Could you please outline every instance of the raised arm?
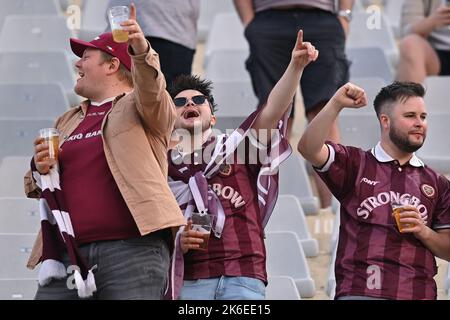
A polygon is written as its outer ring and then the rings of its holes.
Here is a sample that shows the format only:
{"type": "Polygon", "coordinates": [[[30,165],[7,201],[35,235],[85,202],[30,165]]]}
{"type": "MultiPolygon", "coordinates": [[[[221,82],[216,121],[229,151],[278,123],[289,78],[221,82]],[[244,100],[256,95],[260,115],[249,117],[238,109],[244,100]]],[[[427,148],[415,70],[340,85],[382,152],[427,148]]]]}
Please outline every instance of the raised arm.
{"type": "Polygon", "coordinates": [[[301,29],[298,33],[296,43],[292,52],[291,60],[286,70],[283,75],[272,90],[268,98],[267,103],[254,123],[253,126],[257,133],[259,129],[266,129],[268,130],[277,128],[279,120],[288,109],[292,101],[300,80],[303,70],[311,61],[315,61],[317,58],[319,53],[311,43],[307,42],[303,42],[303,32],[301,29]]]}
{"type": "Polygon", "coordinates": [[[359,108],[367,104],[367,98],[364,90],[351,83],[347,83],[338,90],[325,106],[306,128],[298,144],[298,150],[303,156],[307,160],[314,166],[321,167],[325,164],[328,158],[329,152],[328,147],[324,144],[328,136],[329,129],[341,110],[346,107],[353,108],[359,108]]]}
{"type": "Polygon", "coordinates": [[[132,77],[133,75],[135,101],[137,109],[143,121],[145,128],[154,134],[167,137],[170,136],[175,118],[175,108],[172,100],[166,89],[166,81],[160,69],[159,58],[157,53],[150,46],[136,20],[136,9],[133,3],[130,7],[130,19],[121,24],[129,34],[129,52],[133,60],[132,77]]]}

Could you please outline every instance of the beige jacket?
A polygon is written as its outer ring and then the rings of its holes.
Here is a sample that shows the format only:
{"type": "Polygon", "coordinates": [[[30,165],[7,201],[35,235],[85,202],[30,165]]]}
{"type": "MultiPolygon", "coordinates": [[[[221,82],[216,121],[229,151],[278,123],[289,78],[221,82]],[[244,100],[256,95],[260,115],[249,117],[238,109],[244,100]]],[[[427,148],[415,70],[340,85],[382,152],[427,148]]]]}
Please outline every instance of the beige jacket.
{"type": "MultiPolygon", "coordinates": [[[[165,89],[166,83],[163,75],[160,70],[158,53],[151,49],[147,54],[132,56],[134,89],[131,94],[117,96],[110,111],[105,117],[102,124],[102,136],[105,155],[112,174],[141,234],[144,235],[164,228],[173,227],[177,228],[186,222],[173,195],[167,184],[167,150],[176,115],[174,105],[170,96],[165,89]]],[[[56,126],[61,132],[61,146],[84,118],[89,101],[84,101],[80,106],[72,108],[57,120],[56,126]]],[[[42,241],[40,231],[26,267],[33,269],[39,262],[42,252],[42,241]]],[[[40,191],[32,176],[30,171],[24,177],[26,195],[31,198],[40,198],[40,191]]]]}

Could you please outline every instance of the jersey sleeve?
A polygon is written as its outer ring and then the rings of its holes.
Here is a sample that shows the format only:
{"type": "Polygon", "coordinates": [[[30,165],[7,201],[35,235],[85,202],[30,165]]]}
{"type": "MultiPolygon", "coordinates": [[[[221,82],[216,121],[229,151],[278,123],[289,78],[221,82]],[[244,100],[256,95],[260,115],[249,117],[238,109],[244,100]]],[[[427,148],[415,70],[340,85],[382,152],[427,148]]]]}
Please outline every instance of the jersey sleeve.
{"type": "Polygon", "coordinates": [[[450,229],[450,181],[443,176],[439,176],[438,183],[438,187],[439,193],[437,201],[433,215],[433,226],[432,224],[433,229],[450,229]]]}
{"type": "Polygon", "coordinates": [[[326,144],[329,150],[329,157],[325,164],[320,168],[314,168],[320,177],[326,184],[335,197],[339,200],[352,191],[355,185],[355,182],[364,153],[361,149],[356,148],[333,143],[328,141],[326,144]]]}

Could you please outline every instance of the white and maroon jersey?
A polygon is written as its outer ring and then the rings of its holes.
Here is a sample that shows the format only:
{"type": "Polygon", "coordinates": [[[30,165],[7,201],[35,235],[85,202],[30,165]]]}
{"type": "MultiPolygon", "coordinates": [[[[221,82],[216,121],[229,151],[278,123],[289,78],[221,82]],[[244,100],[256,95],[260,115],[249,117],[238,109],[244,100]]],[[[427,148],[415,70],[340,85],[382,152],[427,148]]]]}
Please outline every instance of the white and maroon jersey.
{"type": "Polygon", "coordinates": [[[426,166],[414,154],[409,162],[401,166],[382,149],[380,143],[370,151],[364,151],[358,148],[328,143],[329,158],[323,167],[317,170],[341,205],[339,240],[335,266],[336,282],[336,297],[351,295],[378,297],[388,299],[436,299],[436,284],[433,278],[437,271],[434,254],[412,234],[404,234],[399,232],[389,203],[392,198],[408,197],[417,208],[427,226],[435,230],[450,227],[450,182],[444,177],[426,166]]]}
{"type": "MultiPolygon", "coordinates": [[[[259,279],[267,283],[267,277],[265,267],[265,249],[263,237],[263,230],[258,201],[257,184],[257,178],[262,164],[258,161],[251,164],[242,157],[242,153],[236,151],[233,155],[233,161],[226,161],[220,168],[217,174],[208,179],[208,184],[218,197],[224,210],[226,219],[221,237],[217,238],[211,233],[207,251],[190,250],[184,257],[184,279],[189,280],[219,277],[224,275],[229,276],[245,276],[259,279]]],[[[193,176],[198,172],[206,170],[207,163],[203,160],[206,152],[214,150],[211,146],[217,144],[217,138],[213,137],[202,146],[202,151],[186,155],[184,161],[174,161],[182,155],[176,150],[170,150],[168,154],[169,164],[169,175],[172,180],[188,182],[189,178],[193,176]]],[[[256,143],[253,139],[246,138],[243,142],[245,146],[244,151],[254,150],[256,143]]],[[[249,155],[246,152],[245,158],[249,155]]]]}
{"type": "Polygon", "coordinates": [[[114,240],[138,237],[140,233],[111,173],[104,153],[101,126],[103,119],[112,106],[112,100],[98,105],[89,104],[85,118],[62,145],[62,151],[60,155],[60,167],[61,185],[66,203],[78,244],[104,240],[114,240]]]}

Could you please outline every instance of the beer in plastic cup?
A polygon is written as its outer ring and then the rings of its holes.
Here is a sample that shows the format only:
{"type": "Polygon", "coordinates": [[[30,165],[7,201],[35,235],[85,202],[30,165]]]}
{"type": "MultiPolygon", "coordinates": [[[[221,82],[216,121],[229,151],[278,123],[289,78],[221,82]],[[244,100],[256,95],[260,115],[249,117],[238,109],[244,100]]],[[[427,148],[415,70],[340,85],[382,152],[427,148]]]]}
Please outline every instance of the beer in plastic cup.
{"type": "Polygon", "coordinates": [[[59,131],[55,128],[44,128],[39,131],[39,136],[44,139],[48,143],[49,149],[49,158],[57,161],[58,159],[59,145],[59,131]]]}
{"type": "Polygon", "coordinates": [[[116,42],[120,43],[128,41],[128,32],[123,30],[123,27],[119,24],[129,19],[129,8],[125,6],[113,6],[108,11],[108,16],[111,28],[113,39],[116,42]]]}
{"type": "Polygon", "coordinates": [[[191,217],[192,223],[191,228],[192,230],[200,232],[202,234],[201,237],[203,239],[203,243],[199,244],[199,246],[198,250],[202,250],[206,251],[208,247],[209,240],[212,228],[211,217],[209,214],[203,213],[205,214],[194,212],[193,212],[191,217]]]}
{"type": "Polygon", "coordinates": [[[400,220],[400,213],[406,210],[406,207],[410,205],[409,203],[409,199],[401,199],[399,200],[391,200],[392,214],[395,219],[398,229],[402,234],[403,230],[403,229],[411,227],[409,223],[401,223],[400,220]]]}

